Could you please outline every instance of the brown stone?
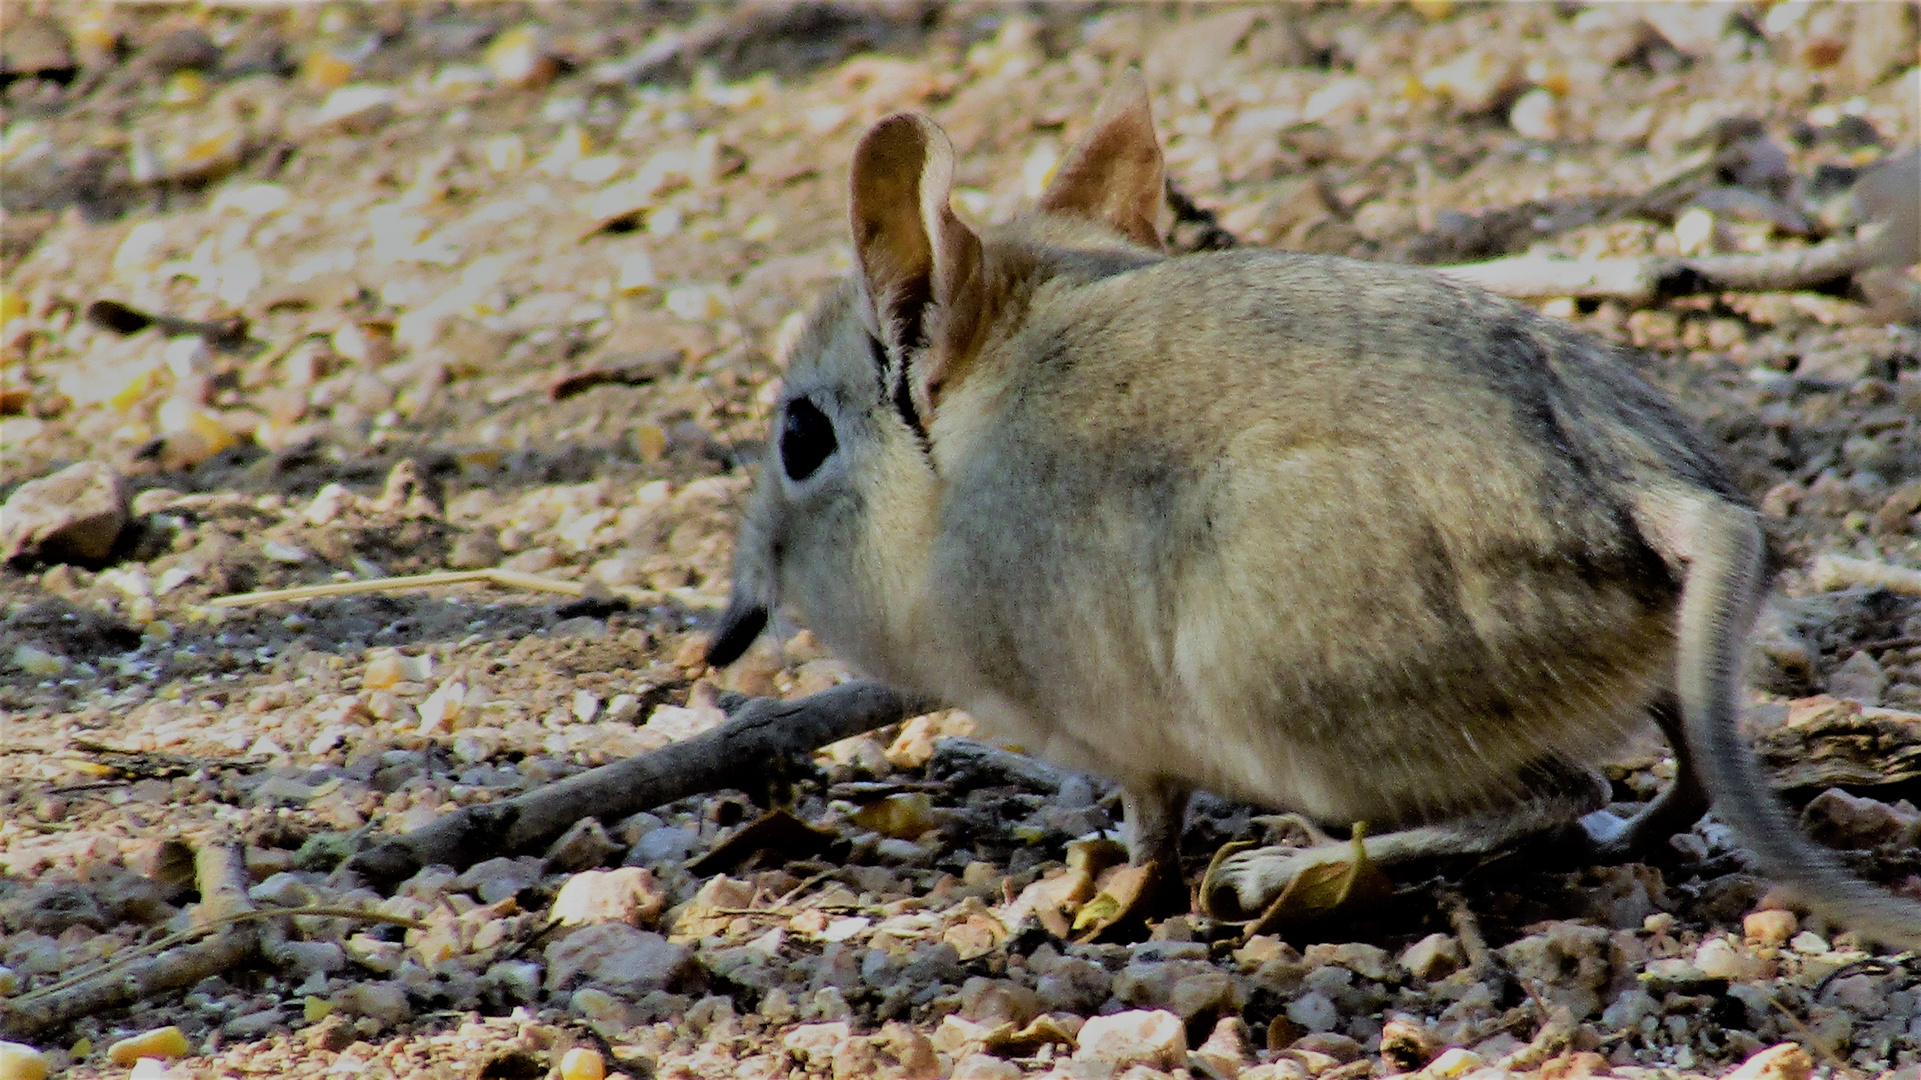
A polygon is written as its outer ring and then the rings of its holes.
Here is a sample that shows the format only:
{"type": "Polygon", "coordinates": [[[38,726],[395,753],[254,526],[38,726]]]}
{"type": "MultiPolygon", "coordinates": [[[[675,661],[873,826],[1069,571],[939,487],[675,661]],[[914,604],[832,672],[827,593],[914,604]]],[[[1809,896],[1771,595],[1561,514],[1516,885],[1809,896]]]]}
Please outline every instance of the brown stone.
{"type": "Polygon", "coordinates": [[[55,473],[23,484],[0,507],[0,561],[24,560],[98,562],[106,558],[128,521],[129,497],[121,477],[103,462],[79,462],[55,473]]]}

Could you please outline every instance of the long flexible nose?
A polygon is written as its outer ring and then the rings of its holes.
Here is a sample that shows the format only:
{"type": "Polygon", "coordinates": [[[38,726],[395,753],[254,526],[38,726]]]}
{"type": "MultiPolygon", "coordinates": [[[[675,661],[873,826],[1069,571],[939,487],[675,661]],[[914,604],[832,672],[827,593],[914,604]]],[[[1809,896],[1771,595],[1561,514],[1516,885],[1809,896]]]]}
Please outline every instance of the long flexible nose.
{"type": "Polygon", "coordinates": [[[706,662],[713,667],[725,667],[739,659],[758,637],[767,625],[769,613],[765,606],[748,598],[737,589],[722,617],[707,650],[706,662]]]}

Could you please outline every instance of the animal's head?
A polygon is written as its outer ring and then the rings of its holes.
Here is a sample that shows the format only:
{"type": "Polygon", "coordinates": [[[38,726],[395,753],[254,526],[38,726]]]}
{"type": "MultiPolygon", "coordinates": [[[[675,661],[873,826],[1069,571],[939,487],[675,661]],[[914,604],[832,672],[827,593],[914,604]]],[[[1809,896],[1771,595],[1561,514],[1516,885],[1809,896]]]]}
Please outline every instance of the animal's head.
{"type": "Polygon", "coordinates": [[[1086,132],[1067,154],[1033,212],[1002,226],[977,231],[951,209],[955,153],[946,135],[927,116],[899,113],[877,122],[858,143],[850,173],[851,236],[857,270],[819,302],[792,348],[765,460],[737,539],[732,598],[710,645],[708,661],[724,667],[751,646],[777,604],[794,602],[816,634],[835,650],[882,679],[906,680],[905,660],[918,646],[920,587],[927,552],[939,530],[938,441],[955,422],[966,382],[1009,358],[996,348],[1018,324],[1037,288],[1077,258],[1146,259],[1159,255],[1163,173],[1144,80],[1130,69],[1106,96],[1086,132]]]}

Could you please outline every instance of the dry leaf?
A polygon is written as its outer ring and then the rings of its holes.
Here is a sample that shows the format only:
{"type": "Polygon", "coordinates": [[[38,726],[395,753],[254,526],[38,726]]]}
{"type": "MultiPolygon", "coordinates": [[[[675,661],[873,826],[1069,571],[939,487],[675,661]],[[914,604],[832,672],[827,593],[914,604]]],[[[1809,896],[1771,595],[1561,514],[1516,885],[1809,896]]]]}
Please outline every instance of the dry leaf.
{"type": "Polygon", "coordinates": [[[1100,878],[1100,890],[1075,916],[1071,929],[1082,942],[1093,941],[1104,932],[1138,914],[1151,876],[1151,867],[1142,865],[1128,865],[1110,868],[1100,878]]]}
{"type": "Polygon", "coordinates": [[[774,810],[743,826],[698,859],[688,864],[688,870],[698,876],[724,872],[749,864],[764,853],[769,853],[780,863],[822,855],[840,838],[836,833],[809,825],[784,810],[774,810]]]}

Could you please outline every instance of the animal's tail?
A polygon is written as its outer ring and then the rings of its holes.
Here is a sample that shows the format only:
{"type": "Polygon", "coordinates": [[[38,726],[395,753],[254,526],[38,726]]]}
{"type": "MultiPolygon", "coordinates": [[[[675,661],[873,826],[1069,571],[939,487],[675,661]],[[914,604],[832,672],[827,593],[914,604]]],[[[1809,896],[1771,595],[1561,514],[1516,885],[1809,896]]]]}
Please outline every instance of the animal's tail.
{"type": "Polygon", "coordinates": [[[1667,538],[1687,562],[1679,625],[1677,680],[1685,736],[1717,813],[1756,858],[1765,873],[1819,913],[1873,940],[1905,947],[1921,947],[1921,904],[1905,901],[1856,878],[1832,853],[1807,839],[1773,791],[1755,755],[1738,732],[1742,688],[1741,667],[1747,635],[1756,617],[1766,585],[1764,538],[1755,514],[1749,509],[1706,495],[1687,502],[1680,515],[1664,514],[1667,538]]]}

